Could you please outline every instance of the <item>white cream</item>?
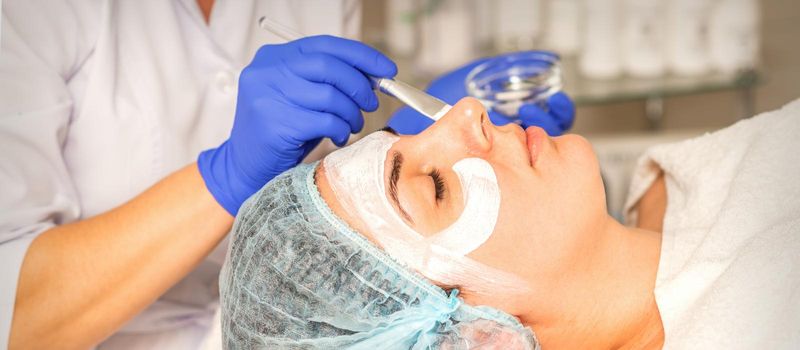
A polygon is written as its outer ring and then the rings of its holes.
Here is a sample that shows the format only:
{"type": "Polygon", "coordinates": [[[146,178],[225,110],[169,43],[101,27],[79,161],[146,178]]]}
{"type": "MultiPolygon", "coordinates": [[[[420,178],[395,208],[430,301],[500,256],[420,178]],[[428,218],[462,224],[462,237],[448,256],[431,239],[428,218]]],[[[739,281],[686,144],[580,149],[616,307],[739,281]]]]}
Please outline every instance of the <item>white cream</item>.
{"type": "Polygon", "coordinates": [[[459,178],[464,196],[464,210],[457,220],[444,230],[426,238],[406,224],[388,201],[384,177],[384,166],[388,151],[399,138],[384,132],[376,132],[347,147],[328,155],[324,160],[325,172],[332,189],[341,204],[349,214],[360,219],[372,235],[383,247],[389,255],[430,279],[441,284],[462,286],[478,293],[521,292],[527,289],[526,283],[515,275],[495,269],[466,257],[470,253],[487,241],[494,230],[499,212],[500,192],[494,171],[489,163],[480,158],[468,158],[458,161],[453,168],[459,178]]]}
{"type": "Polygon", "coordinates": [[[440,246],[453,253],[463,256],[476,249],[488,240],[494,229],[498,217],[500,202],[500,192],[494,171],[488,162],[479,158],[465,158],[454,164],[453,169],[458,176],[461,184],[465,204],[463,212],[456,221],[444,230],[426,239],[427,243],[440,246]]]}

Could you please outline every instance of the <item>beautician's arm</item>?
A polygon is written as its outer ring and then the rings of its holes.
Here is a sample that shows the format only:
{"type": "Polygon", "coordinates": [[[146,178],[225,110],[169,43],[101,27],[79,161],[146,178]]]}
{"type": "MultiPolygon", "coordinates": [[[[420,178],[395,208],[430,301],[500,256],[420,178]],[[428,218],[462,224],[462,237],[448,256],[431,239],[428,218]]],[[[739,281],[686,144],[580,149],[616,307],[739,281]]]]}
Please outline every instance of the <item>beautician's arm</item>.
{"type": "Polygon", "coordinates": [[[54,349],[87,348],[101,341],[142,310],[193,269],[220,241],[230,229],[234,218],[219,205],[208,191],[197,169],[195,163],[172,174],[120,207],[88,219],[52,228],[36,238],[28,249],[21,269],[8,349],[54,349]]]}

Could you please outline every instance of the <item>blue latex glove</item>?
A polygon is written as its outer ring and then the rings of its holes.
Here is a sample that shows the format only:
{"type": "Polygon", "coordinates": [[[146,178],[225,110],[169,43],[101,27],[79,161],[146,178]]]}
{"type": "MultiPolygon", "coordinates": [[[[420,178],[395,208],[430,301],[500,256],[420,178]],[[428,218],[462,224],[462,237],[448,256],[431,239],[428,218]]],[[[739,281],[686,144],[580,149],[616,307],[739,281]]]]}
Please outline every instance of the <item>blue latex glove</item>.
{"type": "Polygon", "coordinates": [[[375,111],[378,106],[378,100],[365,74],[381,77],[393,77],[397,71],[396,65],[380,52],[360,42],[331,36],[314,36],[278,45],[266,45],[260,48],[252,62],[241,72],[234,123],[229,139],[216,148],[202,152],[198,158],[198,168],[211,194],[230,214],[235,215],[244,201],[274,177],[295,166],[326,136],[339,146],[346,144],[350,134],[360,131],[365,123],[361,111],[375,111]]]}
{"type": "MultiPolygon", "coordinates": [[[[573,125],[575,113],[575,107],[570,98],[564,92],[559,92],[550,97],[547,102],[548,112],[533,104],[522,105],[518,112],[523,128],[534,125],[541,127],[551,136],[561,135],[573,125]]],[[[465,78],[474,67],[488,60],[490,58],[483,58],[470,63],[438,78],[433,81],[426,90],[430,94],[437,97],[447,103],[452,105],[467,95],[465,83],[465,78]]],[[[387,125],[399,133],[407,135],[418,134],[434,122],[408,107],[402,107],[390,119],[387,125]]],[[[504,125],[513,121],[502,114],[490,111],[489,116],[495,125],[504,125]]]]}

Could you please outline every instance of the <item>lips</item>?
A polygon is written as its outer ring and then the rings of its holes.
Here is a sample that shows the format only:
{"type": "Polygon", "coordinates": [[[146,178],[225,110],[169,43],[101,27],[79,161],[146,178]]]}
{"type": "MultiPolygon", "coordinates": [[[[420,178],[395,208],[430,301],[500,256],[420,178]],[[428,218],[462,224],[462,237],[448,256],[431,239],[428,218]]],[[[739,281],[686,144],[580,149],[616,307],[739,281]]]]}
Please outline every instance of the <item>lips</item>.
{"type": "Polygon", "coordinates": [[[525,132],[526,134],[526,143],[530,156],[530,163],[532,167],[535,167],[538,159],[539,154],[542,149],[543,142],[547,136],[546,132],[540,127],[531,126],[531,127],[526,128],[525,132]]]}

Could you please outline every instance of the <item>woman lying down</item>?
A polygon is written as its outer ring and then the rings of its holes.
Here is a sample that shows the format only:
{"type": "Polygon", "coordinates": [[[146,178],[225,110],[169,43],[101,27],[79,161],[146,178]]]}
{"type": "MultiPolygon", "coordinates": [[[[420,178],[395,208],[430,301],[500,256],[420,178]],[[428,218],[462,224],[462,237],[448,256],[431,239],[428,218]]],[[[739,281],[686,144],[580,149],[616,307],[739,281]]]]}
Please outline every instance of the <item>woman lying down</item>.
{"type": "Polygon", "coordinates": [[[695,139],[650,149],[639,162],[628,203],[628,227],[609,217],[596,156],[587,140],[575,135],[550,138],[540,129],[492,125],[478,101],[464,98],[437,123],[418,136],[401,137],[386,131],[378,131],[314,164],[298,166],[270,182],[244,205],[237,219],[221,281],[223,344],[228,348],[489,349],[718,348],[796,348],[800,343],[800,171],[800,100],[777,110],[695,139]]]}

